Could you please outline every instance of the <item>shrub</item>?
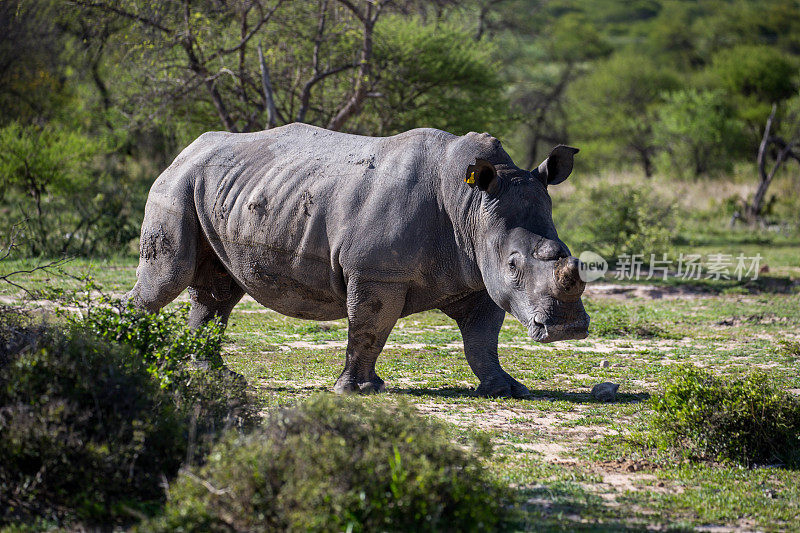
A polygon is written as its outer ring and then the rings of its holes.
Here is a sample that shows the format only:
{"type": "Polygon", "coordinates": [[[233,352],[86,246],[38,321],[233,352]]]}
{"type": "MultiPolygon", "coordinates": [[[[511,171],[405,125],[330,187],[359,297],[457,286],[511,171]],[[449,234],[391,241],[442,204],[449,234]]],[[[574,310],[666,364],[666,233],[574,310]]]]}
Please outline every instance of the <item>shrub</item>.
{"type": "Polygon", "coordinates": [[[187,423],[178,415],[171,399],[149,375],[143,362],[131,357],[126,349],[83,334],[72,333],[68,335],[49,329],[42,329],[36,341],[0,370],[0,474],[0,524],[16,518],[39,517],[77,519],[90,522],[105,521],[119,515],[124,506],[133,508],[162,498],[161,475],[174,475],[185,456],[187,423]]]}
{"type": "Polygon", "coordinates": [[[252,427],[259,415],[239,376],[222,367],[220,358],[221,330],[216,323],[194,332],[185,327],[185,308],[150,316],[121,305],[117,308],[92,304],[82,318],[70,317],[63,331],[52,325],[36,325],[19,312],[0,312],[0,463],[0,523],[39,516],[57,523],[82,522],[104,524],[141,514],[141,510],[161,505],[164,495],[161,482],[174,476],[183,462],[202,461],[209,448],[229,429],[252,427]],[[209,369],[198,369],[193,360],[217,358],[217,364],[209,369]]]}
{"type": "Polygon", "coordinates": [[[67,319],[70,324],[90,332],[100,338],[127,346],[147,363],[149,371],[160,380],[165,389],[172,386],[176,373],[180,373],[190,362],[204,362],[215,368],[223,365],[220,355],[223,333],[223,329],[219,323],[212,322],[194,331],[186,327],[189,308],[186,304],[173,309],[165,309],[156,314],[144,313],[131,305],[114,299],[104,306],[105,300],[96,303],[90,303],[82,316],[71,315],[67,319]]]}
{"type": "Polygon", "coordinates": [[[675,221],[675,210],[671,204],[648,189],[628,184],[617,184],[599,183],[590,187],[579,187],[574,198],[556,205],[554,217],[565,241],[572,243],[577,251],[592,250],[613,262],[623,254],[641,254],[639,259],[649,264],[650,254],[656,254],[656,259],[661,259],[661,254],[669,252],[675,221]]]}
{"type": "Polygon", "coordinates": [[[451,443],[443,426],[420,417],[409,406],[390,408],[365,405],[357,400],[320,395],[297,406],[276,411],[268,418],[263,430],[246,436],[233,435],[213,449],[205,466],[184,471],[170,489],[166,513],[144,529],[162,531],[281,531],[285,530],[338,531],[473,530],[491,529],[498,521],[502,492],[489,478],[480,460],[489,447],[473,441],[467,449],[451,443]]]}
{"type": "Polygon", "coordinates": [[[132,192],[127,179],[115,179],[111,172],[114,166],[107,155],[110,145],[105,139],[87,135],[71,127],[41,126],[12,122],[0,129],[0,204],[4,216],[0,221],[0,231],[9,231],[12,226],[25,222],[17,246],[30,256],[40,255],[57,256],[68,253],[88,254],[117,251],[138,235],[131,198],[132,192]]]}
{"type": "Polygon", "coordinates": [[[248,392],[243,378],[225,368],[220,354],[224,328],[217,322],[212,322],[194,331],[186,326],[188,306],[182,306],[172,310],[163,310],[157,314],[148,314],[118,301],[112,301],[110,305],[91,305],[83,316],[69,319],[70,323],[108,341],[127,346],[131,351],[131,357],[143,361],[149,373],[160,382],[162,388],[170,394],[178,411],[191,421],[193,435],[190,457],[197,453],[202,458],[218,437],[229,428],[244,429],[253,426],[259,418],[256,404],[248,392]]]}
{"type": "Polygon", "coordinates": [[[13,356],[30,344],[39,334],[38,328],[34,326],[29,315],[20,309],[4,305],[0,305],[0,369],[10,363],[13,356]]]}
{"type": "Polygon", "coordinates": [[[788,360],[792,361],[800,358],[800,342],[796,341],[788,340],[783,340],[779,342],[778,351],[779,354],[784,356],[788,360]]]}
{"type": "Polygon", "coordinates": [[[664,442],[697,458],[715,460],[729,460],[746,465],[780,462],[792,466],[800,465],[800,401],[780,389],[764,375],[755,373],[733,380],[719,378],[707,371],[685,365],[664,388],[663,393],[652,400],[654,410],[653,427],[664,442]]]}

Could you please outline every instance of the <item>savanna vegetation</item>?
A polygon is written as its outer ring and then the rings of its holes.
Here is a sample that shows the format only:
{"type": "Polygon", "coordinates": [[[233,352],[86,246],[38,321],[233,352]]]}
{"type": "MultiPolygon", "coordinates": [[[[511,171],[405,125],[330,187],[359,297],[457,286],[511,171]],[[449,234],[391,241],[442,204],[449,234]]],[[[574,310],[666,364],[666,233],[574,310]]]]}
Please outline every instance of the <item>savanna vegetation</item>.
{"type": "Polygon", "coordinates": [[[0,407],[0,530],[270,531],[275,530],[619,530],[721,528],[728,530],[796,530],[800,507],[800,19],[800,3],[794,0],[466,0],[203,0],[11,0],[0,3],[0,407]],[[235,310],[225,331],[216,323],[196,332],[185,329],[185,295],[158,315],[144,316],[117,301],[134,283],[140,221],[149,185],[183,147],[205,130],[255,131],[295,121],[363,135],[389,135],[420,126],[457,132],[487,131],[498,137],[519,166],[533,168],[560,142],[581,148],[571,180],[550,188],[559,235],[576,254],[590,249],[624,270],[639,253],[640,277],[609,274],[583,296],[592,321],[589,339],[534,346],[517,320],[508,316],[500,336],[502,363],[534,392],[527,400],[478,399],[455,323],[437,311],[401,319],[378,363],[388,395],[335,399],[329,393],[342,365],[347,322],[310,322],[283,317],[246,298],[235,310]],[[594,383],[620,383],[616,402],[599,402],[589,393],[594,383]],[[759,257],[739,280],[735,274],[736,256],[759,257]],[[686,275],[693,260],[700,274],[686,275]]]}

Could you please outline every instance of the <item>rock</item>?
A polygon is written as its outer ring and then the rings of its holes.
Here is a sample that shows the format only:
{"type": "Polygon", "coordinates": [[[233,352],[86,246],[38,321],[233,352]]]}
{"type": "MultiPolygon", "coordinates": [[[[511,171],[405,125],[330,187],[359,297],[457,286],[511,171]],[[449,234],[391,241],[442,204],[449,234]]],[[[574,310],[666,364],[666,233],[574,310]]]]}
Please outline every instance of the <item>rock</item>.
{"type": "Polygon", "coordinates": [[[610,366],[610,362],[607,360],[602,360],[600,363],[600,368],[607,368],[610,366]]]}
{"type": "Polygon", "coordinates": [[[591,391],[591,395],[597,400],[603,402],[610,402],[615,400],[619,388],[619,384],[608,382],[604,382],[594,386],[591,391]]]}

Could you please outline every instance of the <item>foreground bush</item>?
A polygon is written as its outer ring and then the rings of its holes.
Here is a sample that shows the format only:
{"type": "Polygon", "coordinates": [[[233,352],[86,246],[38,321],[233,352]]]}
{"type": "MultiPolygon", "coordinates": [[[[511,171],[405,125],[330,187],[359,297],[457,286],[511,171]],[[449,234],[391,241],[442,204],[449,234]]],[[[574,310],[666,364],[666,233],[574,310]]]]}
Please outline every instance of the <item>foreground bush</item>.
{"type": "Polygon", "coordinates": [[[188,305],[154,314],[147,314],[115,300],[111,305],[90,307],[82,317],[69,319],[72,325],[90,332],[102,339],[129,347],[132,357],[144,362],[151,375],[160,382],[163,389],[170,393],[179,412],[192,419],[193,437],[191,454],[198,453],[202,456],[218,436],[231,428],[244,429],[255,424],[258,419],[257,406],[248,393],[245,380],[224,367],[220,354],[224,330],[219,323],[212,322],[197,330],[187,328],[188,305]]]}
{"type": "Polygon", "coordinates": [[[143,363],[131,357],[123,347],[110,345],[93,337],[77,334],[66,335],[49,329],[41,332],[37,342],[0,369],[0,501],[0,523],[30,517],[46,518],[51,520],[74,519],[91,522],[112,520],[126,507],[135,508],[147,502],[161,499],[161,475],[174,475],[186,454],[186,421],[179,416],[171,399],[151,377],[143,363]]]}
{"type": "Polygon", "coordinates": [[[8,311],[0,312],[0,462],[0,525],[37,518],[59,523],[106,524],[128,520],[160,505],[164,498],[163,481],[173,478],[182,463],[201,462],[212,445],[230,428],[247,428],[257,421],[257,409],[245,390],[243,380],[220,365],[198,369],[194,357],[219,357],[221,331],[215,326],[191,332],[180,319],[181,311],[148,316],[126,308],[94,307],[82,319],[71,318],[67,327],[34,323],[19,313],[8,311]]]}
{"type": "Polygon", "coordinates": [[[247,436],[233,435],[213,449],[205,466],[184,471],[170,489],[165,515],[144,529],[166,531],[347,531],[490,530],[499,520],[501,492],[489,479],[480,459],[486,448],[473,444],[466,449],[451,443],[442,426],[417,416],[411,407],[389,408],[371,406],[346,398],[318,396],[296,407],[275,412],[261,430],[247,436]]]}
{"type": "Polygon", "coordinates": [[[794,466],[800,465],[800,401],[780,389],[763,374],[753,374],[730,381],[715,376],[707,371],[686,365],[664,388],[664,392],[652,400],[655,413],[653,425],[663,442],[696,458],[714,460],[731,460],[745,465],[779,463],[794,466]]]}

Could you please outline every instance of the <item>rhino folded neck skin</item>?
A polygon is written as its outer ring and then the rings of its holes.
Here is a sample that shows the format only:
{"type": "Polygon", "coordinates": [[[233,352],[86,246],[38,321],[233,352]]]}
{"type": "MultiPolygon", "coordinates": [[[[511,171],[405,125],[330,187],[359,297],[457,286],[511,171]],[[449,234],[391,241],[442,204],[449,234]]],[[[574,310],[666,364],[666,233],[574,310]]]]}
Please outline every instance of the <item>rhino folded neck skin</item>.
{"type": "Polygon", "coordinates": [[[544,162],[531,172],[518,169],[500,148],[499,158],[496,146],[493,160],[477,158],[476,164],[468,167],[467,182],[474,171],[472,214],[468,228],[475,251],[475,258],[488,294],[501,308],[510,313],[526,326],[532,339],[543,343],[561,340],[585,338],[588,333],[589,319],[580,298],[585,286],[579,275],[580,263],[558,237],[552,218],[552,204],[546,186],[563,182],[571,173],[575,148],[561,145],[555,148],[544,162]]]}

